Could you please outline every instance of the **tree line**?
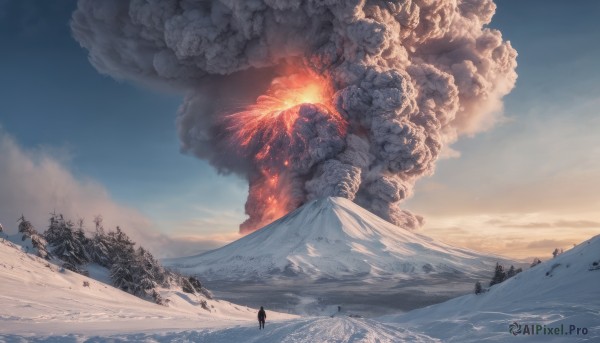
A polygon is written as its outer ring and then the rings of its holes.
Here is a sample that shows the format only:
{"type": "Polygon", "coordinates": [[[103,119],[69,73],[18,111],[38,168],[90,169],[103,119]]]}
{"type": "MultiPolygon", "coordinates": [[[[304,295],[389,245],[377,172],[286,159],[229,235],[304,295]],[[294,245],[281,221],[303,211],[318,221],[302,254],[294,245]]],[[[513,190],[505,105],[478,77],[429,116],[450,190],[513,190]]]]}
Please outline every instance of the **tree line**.
{"type": "MultiPolygon", "coordinates": [[[[48,227],[41,235],[23,215],[18,219],[18,232],[22,234],[22,240],[30,239],[32,246],[39,257],[52,261],[64,268],[88,276],[85,266],[89,263],[95,263],[108,269],[112,285],[138,297],[164,305],[166,303],[156,289],[160,287],[167,288],[178,285],[185,293],[201,294],[210,299],[212,295],[202,285],[199,280],[193,277],[186,277],[178,273],[163,267],[148,250],[136,244],[118,225],[115,230],[105,231],[101,215],[94,218],[94,230],[90,235],[84,231],[84,222],[81,218],[76,224],[67,219],[61,214],[51,213],[48,227]]],[[[205,300],[201,306],[208,310],[205,300]]]]}

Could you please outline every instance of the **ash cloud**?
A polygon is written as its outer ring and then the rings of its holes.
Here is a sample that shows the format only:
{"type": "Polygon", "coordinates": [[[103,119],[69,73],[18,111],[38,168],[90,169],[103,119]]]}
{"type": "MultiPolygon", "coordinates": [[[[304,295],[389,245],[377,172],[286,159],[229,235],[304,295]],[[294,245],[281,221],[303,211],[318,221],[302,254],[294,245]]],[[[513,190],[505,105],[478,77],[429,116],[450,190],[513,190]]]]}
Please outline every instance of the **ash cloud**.
{"type": "Polygon", "coordinates": [[[247,178],[250,184],[250,193],[246,207],[250,222],[261,223],[266,206],[253,191],[262,180],[256,173],[261,167],[239,147],[228,143],[228,132],[222,123],[224,115],[250,104],[267,89],[275,76],[283,76],[290,65],[307,69],[330,80],[334,89],[331,103],[348,124],[344,136],[321,135],[326,120],[307,120],[302,132],[312,132],[321,153],[311,154],[307,144],[293,145],[291,155],[302,168],[286,174],[289,179],[290,210],[313,198],[328,196],[341,196],[351,199],[387,220],[406,228],[417,228],[423,219],[399,208],[401,202],[411,195],[414,184],[419,178],[433,173],[434,164],[443,149],[462,135],[471,135],[490,127],[497,121],[502,105],[501,98],[513,89],[516,79],[516,52],[498,31],[487,27],[496,9],[492,0],[405,0],[391,1],[369,0],[249,0],[245,1],[223,0],[202,1],[182,0],[159,1],[143,0],[80,0],[71,22],[74,37],[89,53],[89,60],[101,73],[146,84],[174,87],[186,93],[177,121],[183,151],[207,160],[221,172],[232,172],[247,178]]]}

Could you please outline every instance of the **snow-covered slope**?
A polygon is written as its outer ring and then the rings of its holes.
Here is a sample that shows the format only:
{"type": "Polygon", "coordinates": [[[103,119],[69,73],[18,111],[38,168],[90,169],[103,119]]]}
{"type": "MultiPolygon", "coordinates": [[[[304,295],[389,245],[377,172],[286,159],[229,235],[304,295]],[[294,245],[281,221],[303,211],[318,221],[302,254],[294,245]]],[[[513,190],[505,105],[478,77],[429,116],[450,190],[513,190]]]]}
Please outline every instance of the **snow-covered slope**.
{"type": "MultiPolygon", "coordinates": [[[[2,290],[0,294],[0,334],[5,333],[76,333],[80,332],[102,334],[113,332],[121,332],[228,326],[247,323],[254,323],[256,310],[222,301],[207,299],[200,296],[165,289],[160,292],[164,299],[169,299],[169,306],[162,306],[143,300],[98,281],[61,268],[31,254],[25,253],[20,247],[0,237],[0,283],[2,290]],[[210,312],[200,306],[201,299],[207,301],[210,312]]],[[[271,312],[271,318],[276,319],[292,318],[292,316],[271,312]]]]}
{"type": "Polygon", "coordinates": [[[210,280],[233,280],[290,276],[305,276],[315,279],[365,276],[374,277],[398,277],[443,272],[473,274],[489,274],[496,262],[504,259],[497,256],[487,255],[437,242],[426,236],[399,228],[344,198],[327,198],[313,201],[269,225],[222,248],[196,256],[165,260],[165,264],[176,268],[183,273],[197,275],[210,280]]]}
{"type": "Polygon", "coordinates": [[[402,315],[385,317],[385,321],[396,323],[403,328],[407,328],[441,339],[445,342],[508,342],[514,339],[509,331],[509,325],[515,323],[514,328],[521,331],[518,336],[526,335],[527,342],[546,342],[550,341],[565,342],[587,340],[600,343],[600,236],[596,236],[591,239],[556,257],[516,275],[516,276],[490,288],[488,292],[478,295],[470,294],[453,299],[443,303],[412,311],[402,315]],[[533,324],[554,328],[563,328],[562,335],[527,335],[524,328],[533,324]],[[571,325],[581,329],[579,335],[574,332],[568,335],[571,325]],[[588,334],[582,334],[585,327],[588,334]]]}

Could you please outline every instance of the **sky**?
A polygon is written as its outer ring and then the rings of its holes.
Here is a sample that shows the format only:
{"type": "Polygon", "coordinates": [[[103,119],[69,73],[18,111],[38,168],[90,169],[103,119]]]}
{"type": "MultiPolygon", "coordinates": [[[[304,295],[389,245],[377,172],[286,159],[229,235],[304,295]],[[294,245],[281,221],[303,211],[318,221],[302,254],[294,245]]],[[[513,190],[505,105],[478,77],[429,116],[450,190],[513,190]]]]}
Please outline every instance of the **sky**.
{"type": "MultiPolygon", "coordinates": [[[[16,227],[16,220],[23,212],[42,231],[46,225],[48,213],[57,210],[90,220],[95,214],[102,214],[108,227],[120,225],[136,239],[163,257],[187,255],[217,247],[238,238],[238,226],[245,218],[243,208],[247,193],[247,183],[232,175],[220,175],[205,162],[180,152],[175,122],[182,95],[165,90],[144,88],[100,74],[87,60],[87,52],[71,37],[69,21],[77,1],[0,0],[0,222],[6,227],[16,227]]],[[[600,24],[597,20],[600,4],[596,1],[579,1],[576,6],[566,1],[518,1],[501,0],[490,27],[499,29],[518,52],[517,86],[504,100],[504,120],[488,131],[461,139],[451,147],[460,155],[438,161],[435,175],[418,181],[414,196],[404,206],[426,218],[422,233],[457,245],[519,258],[548,257],[555,247],[566,248],[600,232],[600,134],[600,70],[596,67],[600,56],[600,24]]]]}

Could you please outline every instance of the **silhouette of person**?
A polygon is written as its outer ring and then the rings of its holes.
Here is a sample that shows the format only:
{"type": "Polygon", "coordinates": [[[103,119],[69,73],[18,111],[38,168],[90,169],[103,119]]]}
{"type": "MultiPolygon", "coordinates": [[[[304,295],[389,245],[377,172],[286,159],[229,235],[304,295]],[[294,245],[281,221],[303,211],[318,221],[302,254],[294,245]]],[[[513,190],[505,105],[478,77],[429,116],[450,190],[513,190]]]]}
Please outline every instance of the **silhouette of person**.
{"type": "Polygon", "coordinates": [[[267,317],[263,307],[261,305],[261,307],[258,313],[259,329],[264,329],[265,322],[267,317]]]}

